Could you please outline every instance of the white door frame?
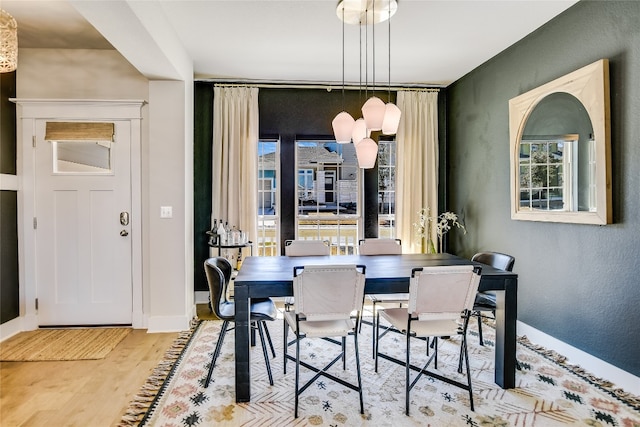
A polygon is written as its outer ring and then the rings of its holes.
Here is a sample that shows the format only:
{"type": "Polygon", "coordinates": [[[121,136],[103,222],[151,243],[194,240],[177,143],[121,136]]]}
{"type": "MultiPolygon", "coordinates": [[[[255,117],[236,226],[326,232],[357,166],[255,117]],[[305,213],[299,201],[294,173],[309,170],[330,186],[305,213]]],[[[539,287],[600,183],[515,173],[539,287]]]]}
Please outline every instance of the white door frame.
{"type": "Polygon", "coordinates": [[[18,234],[20,297],[20,316],[22,320],[21,330],[33,330],[39,326],[35,301],[37,297],[35,233],[33,227],[33,219],[35,215],[35,170],[34,166],[35,156],[34,141],[36,120],[44,119],[55,120],[128,120],[131,124],[131,223],[132,263],[132,327],[145,329],[147,321],[143,311],[142,265],[141,180],[141,129],[142,107],[146,102],[141,100],[76,100],[12,99],[17,105],[17,173],[19,178],[18,201],[18,234]]]}

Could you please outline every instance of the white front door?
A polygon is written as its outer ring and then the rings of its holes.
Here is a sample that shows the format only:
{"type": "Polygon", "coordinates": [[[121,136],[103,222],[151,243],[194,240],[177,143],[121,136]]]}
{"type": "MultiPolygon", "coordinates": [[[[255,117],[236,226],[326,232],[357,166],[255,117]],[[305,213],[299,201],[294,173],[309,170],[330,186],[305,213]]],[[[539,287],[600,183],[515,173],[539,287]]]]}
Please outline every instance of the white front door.
{"type": "Polygon", "coordinates": [[[35,195],[36,280],[38,304],[38,321],[39,325],[96,325],[132,323],[132,287],[131,202],[130,138],[131,126],[130,121],[115,121],[115,142],[57,141],[44,141],[46,120],[36,120],[35,195]]]}

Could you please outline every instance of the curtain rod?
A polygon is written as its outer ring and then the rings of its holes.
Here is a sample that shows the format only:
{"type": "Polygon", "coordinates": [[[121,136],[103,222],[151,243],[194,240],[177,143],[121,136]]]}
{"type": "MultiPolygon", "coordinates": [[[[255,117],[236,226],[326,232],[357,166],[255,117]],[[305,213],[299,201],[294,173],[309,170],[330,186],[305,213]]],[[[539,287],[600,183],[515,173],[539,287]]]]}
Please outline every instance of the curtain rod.
{"type": "MultiPolygon", "coordinates": [[[[231,81],[230,82],[212,79],[195,79],[196,82],[212,83],[216,86],[223,87],[244,87],[251,86],[261,88],[307,89],[323,89],[329,92],[335,89],[342,90],[342,83],[323,83],[285,82],[281,83],[273,82],[265,82],[249,81],[243,82],[231,81]]],[[[410,90],[427,91],[439,92],[441,88],[431,85],[417,85],[395,86],[376,86],[375,92],[410,90]]],[[[371,87],[349,84],[345,84],[344,90],[363,90],[374,91],[371,87]]]]}

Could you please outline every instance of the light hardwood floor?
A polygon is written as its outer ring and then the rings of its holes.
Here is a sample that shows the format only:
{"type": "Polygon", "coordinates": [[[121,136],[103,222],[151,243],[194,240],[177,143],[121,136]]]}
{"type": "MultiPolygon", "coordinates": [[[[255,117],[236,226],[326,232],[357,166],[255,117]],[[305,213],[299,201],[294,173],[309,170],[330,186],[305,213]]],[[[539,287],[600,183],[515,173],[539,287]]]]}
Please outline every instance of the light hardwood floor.
{"type": "Polygon", "coordinates": [[[146,330],[134,330],[103,360],[47,362],[0,362],[0,425],[4,427],[25,426],[61,426],[96,427],[113,426],[117,424],[129,403],[177,337],[178,333],[149,334],[146,330]]]}

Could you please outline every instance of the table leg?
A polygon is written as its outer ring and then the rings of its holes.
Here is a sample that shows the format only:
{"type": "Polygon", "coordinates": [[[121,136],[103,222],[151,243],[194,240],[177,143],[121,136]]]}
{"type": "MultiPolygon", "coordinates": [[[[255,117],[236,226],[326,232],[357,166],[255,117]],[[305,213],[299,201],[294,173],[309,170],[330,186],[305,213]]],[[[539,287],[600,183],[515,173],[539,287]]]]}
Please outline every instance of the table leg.
{"type": "Polygon", "coordinates": [[[517,279],[507,279],[505,285],[505,291],[496,291],[497,300],[496,319],[495,373],[495,382],[504,389],[515,388],[516,358],[516,348],[517,294],[517,279]]]}
{"type": "Polygon", "coordinates": [[[235,380],[236,402],[250,402],[250,371],[249,332],[250,328],[249,315],[249,305],[248,288],[242,285],[234,287],[235,313],[235,380]]]}

